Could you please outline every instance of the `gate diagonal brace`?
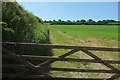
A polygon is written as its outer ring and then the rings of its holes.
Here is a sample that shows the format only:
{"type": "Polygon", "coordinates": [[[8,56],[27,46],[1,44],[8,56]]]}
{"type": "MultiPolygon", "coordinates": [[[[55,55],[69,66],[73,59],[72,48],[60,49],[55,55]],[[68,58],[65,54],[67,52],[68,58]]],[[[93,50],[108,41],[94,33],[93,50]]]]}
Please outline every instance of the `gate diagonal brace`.
{"type": "MultiPolygon", "coordinates": [[[[66,57],[72,54],[74,54],[74,53],[79,51],[81,49],[74,49],[58,57],[59,58],[61,59],[66,57]]],[[[58,60],[57,59],[55,60],[49,60],[37,65],[37,66],[42,67],[47,67],[47,65],[49,65],[54,62],[58,60]]]]}
{"type": "Polygon", "coordinates": [[[120,70],[119,72],[112,76],[108,79],[106,80],[114,80],[120,78],[120,70]]]}
{"type": "MultiPolygon", "coordinates": [[[[86,54],[90,56],[96,60],[103,60],[91,52],[85,49],[80,50],[82,51],[86,54]]],[[[104,62],[101,64],[103,64],[111,69],[116,71],[117,72],[120,70],[116,68],[108,63],[104,62]]]]}

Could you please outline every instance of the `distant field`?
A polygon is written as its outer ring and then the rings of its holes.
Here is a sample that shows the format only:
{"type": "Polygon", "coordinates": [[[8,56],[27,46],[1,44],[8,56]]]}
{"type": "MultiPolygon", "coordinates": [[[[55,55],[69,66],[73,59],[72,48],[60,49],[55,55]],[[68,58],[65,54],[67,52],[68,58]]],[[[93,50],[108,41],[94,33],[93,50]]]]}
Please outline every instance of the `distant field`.
{"type": "Polygon", "coordinates": [[[118,26],[115,26],[111,25],[113,26],[101,25],[53,25],[52,27],[70,36],[72,36],[76,38],[84,38],[88,37],[86,38],[90,37],[97,38],[101,38],[113,40],[117,40],[118,38],[118,26]]]}
{"type": "MultiPolygon", "coordinates": [[[[89,46],[94,47],[92,46],[107,47],[118,47],[118,26],[114,26],[98,25],[50,25],[50,40],[52,44],[72,45],[83,46],[89,46]]],[[[52,64],[53,67],[60,67],[73,68],[77,68],[94,69],[108,69],[104,66],[99,64],[86,63],[82,63],[66,62],[59,62],[59,61],[52,64]]],[[[111,75],[105,74],[101,74],[87,73],[81,74],[83,73],[62,72],[50,72],[54,75],[53,76],[71,77],[80,77],[78,78],[85,77],[100,77],[98,78],[104,77],[108,77],[111,75]]],[[[92,52],[103,59],[107,59],[118,60],[118,53],[108,52],[102,52],[102,55],[100,51],[96,51],[92,52]]],[[[75,58],[86,58],[90,59],[92,58],[85,54],[80,51],[68,57],[75,58]]],[[[69,51],[70,50],[53,50],[53,56],[58,56],[63,54],[69,51]]]]}

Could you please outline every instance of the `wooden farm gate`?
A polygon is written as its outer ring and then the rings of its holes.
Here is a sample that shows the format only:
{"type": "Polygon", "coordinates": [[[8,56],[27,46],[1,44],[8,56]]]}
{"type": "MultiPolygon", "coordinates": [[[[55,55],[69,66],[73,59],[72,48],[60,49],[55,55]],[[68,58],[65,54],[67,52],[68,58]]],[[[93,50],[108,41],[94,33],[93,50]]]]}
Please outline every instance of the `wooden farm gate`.
{"type": "Polygon", "coordinates": [[[10,42],[6,42],[2,43],[2,50],[3,54],[2,57],[7,59],[12,58],[16,59],[14,60],[18,60],[22,63],[18,65],[14,64],[4,64],[3,62],[2,67],[5,68],[20,68],[24,67],[28,68],[33,71],[39,74],[30,74],[26,75],[20,74],[4,73],[2,74],[3,78],[38,78],[36,79],[43,78],[53,78],[57,79],[62,77],[54,77],[48,72],[45,71],[60,71],[73,72],[92,73],[104,73],[113,74],[114,72],[114,75],[113,75],[107,79],[103,78],[79,78],[77,79],[84,80],[118,80],[118,79],[120,76],[120,70],[112,65],[110,64],[120,64],[120,61],[118,60],[104,60],[100,58],[91,52],[92,51],[101,51],[101,52],[105,51],[110,52],[110,51],[115,52],[120,52],[120,48],[113,48],[97,47],[92,47],[76,46],[68,46],[62,45],[46,44],[30,43],[22,43],[10,42]],[[11,51],[5,47],[6,45],[9,46],[20,46],[24,47],[26,46],[36,48],[42,49],[41,48],[58,49],[70,49],[72,50],[68,52],[56,58],[57,57],[47,56],[43,56],[27,55],[18,55],[11,51]],[[59,68],[47,66],[57,61],[64,61],[81,62],[98,63],[102,64],[110,68],[110,70],[98,69],[89,69],[67,68],[59,68]],[[81,51],[93,58],[94,59],[82,59],[66,58],[66,57],[79,51],[81,51]],[[39,60],[41,60],[45,61],[40,64],[35,65],[28,61],[29,59],[41,61],[39,60]],[[4,54],[5,53],[7,54],[4,54]]]}

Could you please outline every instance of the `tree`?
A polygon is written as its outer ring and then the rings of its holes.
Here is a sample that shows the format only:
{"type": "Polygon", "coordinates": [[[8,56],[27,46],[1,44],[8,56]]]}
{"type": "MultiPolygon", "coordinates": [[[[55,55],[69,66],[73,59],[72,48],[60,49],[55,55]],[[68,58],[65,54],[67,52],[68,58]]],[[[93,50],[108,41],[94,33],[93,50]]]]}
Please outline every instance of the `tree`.
{"type": "Polygon", "coordinates": [[[87,21],[83,19],[79,22],[82,24],[85,24],[86,22],[87,21]]]}
{"type": "Polygon", "coordinates": [[[87,24],[95,24],[95,21],[91,20],[93,19],[88,19],[90,20],[87,20],[87,24]]]}
{"type": "Polygon", "coordinates": [[[62,20],[60,19],[58,19],[58,22],[62,22],[62,20]]]}
{"type": "Polygon", "coordinates": [[[66,21],[69,23],[72,21],[68,20],[66,21]]]}
{"type": "Polygon", "coordinates": [[[98,23],[96,24],[102,24],[104,23],[100,20],[96,22],[98,23]]]}
{"type": "Polygon", "coordinates": [[[56,22],[56,20],[53,20],[53,22],[56,22]]]}
{"type": "Polygon", "coordinates": [[[78,22],[80,22],[80,20],[75,21],[78,22]]]}

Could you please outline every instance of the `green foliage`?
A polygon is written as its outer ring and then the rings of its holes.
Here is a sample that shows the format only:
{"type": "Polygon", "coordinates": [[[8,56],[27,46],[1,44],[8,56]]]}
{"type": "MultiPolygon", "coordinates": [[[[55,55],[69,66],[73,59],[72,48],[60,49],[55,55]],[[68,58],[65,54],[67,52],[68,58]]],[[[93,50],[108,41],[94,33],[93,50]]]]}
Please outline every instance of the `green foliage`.
{"type": "MultiPolygon", "coordinates": [[[[45,35],[50,35],[47,32],[47,28],[43,28],[47,26],[44,25],[44,22],[42,21],[43,20],[35,16],[31,13],[27,11],[16,2],[5,2],[3,3],[2,4],[2,9],[3,7],[2,12],[3,22],[7,24],[6,26],[8,30],[9,27],[14,33],[12,36],[8,36],[3,37],[3,41],[8,41],[23,42],[37,42],[41,43],[46,39],[42,38],[47,36],[45,35]],[[35,29],[36,31],[39,26],[39,30],[44,30],[39,33],[43,35],[37,36],[37,32],[36,34],[35,29]],[[40,39],[41,40],[36,40],[36,37],[39,37],[40,39]],[[6,37],[8,38],[5,38],[6,37]]],[[[2,29],[5,30],[7,33],[6,29],[2,29]]],[[[44,43],[47,42],[46,40],[44,43]]],[[[4,34],[2,35],[4,36],[4,34]]]]}
{"type": "Polygon", "coordinates": [[[49,30],[47,26],[48,25],[36,25],[39,26],[35,28],[34,31],[35,37],[34,35],[35,41],[32,42],[36,42],[35,43],[37,42],[42,43],[50,43],[49,37],[48,33],[49,35],[49,30]]]}

